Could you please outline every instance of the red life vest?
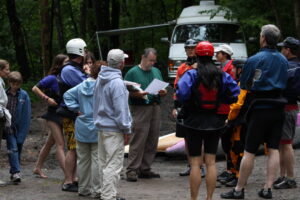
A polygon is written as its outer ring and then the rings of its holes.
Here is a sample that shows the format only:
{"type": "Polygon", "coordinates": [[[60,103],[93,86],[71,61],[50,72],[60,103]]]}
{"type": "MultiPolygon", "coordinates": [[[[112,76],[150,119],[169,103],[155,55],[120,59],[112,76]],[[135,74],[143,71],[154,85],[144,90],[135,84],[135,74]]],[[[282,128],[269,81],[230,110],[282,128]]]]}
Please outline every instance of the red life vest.
{"type": "Polygon", "coordinates": [[[194,106],[200,110],[217,110],[219,106],[219,93],[217,89],[209,89],[207,88],[200,82],[197,88],[197,84],[193,90],[192,101],[194,106]]]}

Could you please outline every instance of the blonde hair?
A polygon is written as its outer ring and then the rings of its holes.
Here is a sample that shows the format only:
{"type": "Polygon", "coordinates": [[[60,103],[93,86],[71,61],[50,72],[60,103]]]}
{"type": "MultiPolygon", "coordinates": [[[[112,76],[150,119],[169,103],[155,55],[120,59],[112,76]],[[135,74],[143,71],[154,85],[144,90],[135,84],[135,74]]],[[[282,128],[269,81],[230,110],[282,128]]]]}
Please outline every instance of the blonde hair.
{"type": "Polygon", "coordinates": [[[23,83],[23,79],[21,73],[17,71],[12,71],[8,76],[8,82],[23,83]]]}

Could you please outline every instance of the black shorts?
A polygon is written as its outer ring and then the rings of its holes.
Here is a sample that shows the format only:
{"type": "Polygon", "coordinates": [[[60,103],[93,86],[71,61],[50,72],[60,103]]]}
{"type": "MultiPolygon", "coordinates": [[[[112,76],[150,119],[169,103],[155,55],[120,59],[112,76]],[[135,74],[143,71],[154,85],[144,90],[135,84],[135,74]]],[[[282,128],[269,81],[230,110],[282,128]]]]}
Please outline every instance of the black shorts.
{"type": "Polygon", "coordinates": [[[199,156],[201,155],[202,145],[204,142],[204,152],[210,154],[216,154],[218,147],[219,140],[220,136],[220,133],[218,132],[210,132],[198,131],[190,129],[188,129],[188,131],[186,133],[186,139],[189,155],[190,156],[199,156]]]}
{"type": "Polygon", "coordinates": [[[246,139],[245,150],[250,153],[255,154],[258,149],[260,144],[266,143],[268,148],[278,149],[281,137],[283,124],[284,120],[284,115],[283,108],[270,108],[268,109],[255,109],[251,111],[248,122],[247,126],[246,139]]]}

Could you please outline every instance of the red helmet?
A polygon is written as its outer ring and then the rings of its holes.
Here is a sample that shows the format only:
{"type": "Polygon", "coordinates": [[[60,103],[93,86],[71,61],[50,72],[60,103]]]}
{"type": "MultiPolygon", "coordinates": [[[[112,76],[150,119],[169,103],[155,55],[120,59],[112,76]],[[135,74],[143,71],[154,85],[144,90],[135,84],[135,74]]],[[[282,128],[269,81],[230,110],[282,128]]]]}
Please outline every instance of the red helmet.
{"type": "Polygon", "coordinates": [[[195,51],[198,56],[211,56],[211,58],[214,54],[214,48],[212,44],[210,42],[206,41],[201,41],[203,42],[199,42],[195,48],[195,51]]]}

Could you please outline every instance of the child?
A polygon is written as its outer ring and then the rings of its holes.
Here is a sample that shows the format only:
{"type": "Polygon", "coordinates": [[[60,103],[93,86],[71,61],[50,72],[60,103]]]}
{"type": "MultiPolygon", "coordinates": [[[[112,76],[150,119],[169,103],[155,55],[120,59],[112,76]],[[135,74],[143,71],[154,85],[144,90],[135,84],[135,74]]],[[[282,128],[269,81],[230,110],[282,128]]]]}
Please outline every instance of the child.
{"type": "Polygon", "coordinates": [[[80,196],[85,196],[100,197],[100,180],[98,164],[98,131],[94,124],[93,119],[93,95],[94,91],[95,81],[99,73],[101,64],[98,64],[90,66],[91,77],[81,83],[73,88],[64,93],[64,101],[69,110],[73,111],[78,113],[80,115],[76,118],[75,125],[75,131],[77,158],[77,165],[78,187],[78,192],[80,196]]]}
{"type": "Polygon", "coordinates": [[[29,130],[30,121],[31,115],[31,108],[30,99],[26,91],[20,88],[22,84],[22,77],[20,73],[16,71],[12,71],[8,76],[8,81],[9,87],[6,92],[8,100],[7,108],[12,115],[11,126],[5,129],[5,134],[7,142],[7,147],[10,167],[11,181],[15,183],[21,182],[20,171],[20,158],[22,150],[22,147],[26,137],[29,130]]]}

